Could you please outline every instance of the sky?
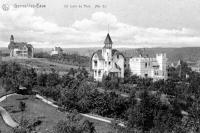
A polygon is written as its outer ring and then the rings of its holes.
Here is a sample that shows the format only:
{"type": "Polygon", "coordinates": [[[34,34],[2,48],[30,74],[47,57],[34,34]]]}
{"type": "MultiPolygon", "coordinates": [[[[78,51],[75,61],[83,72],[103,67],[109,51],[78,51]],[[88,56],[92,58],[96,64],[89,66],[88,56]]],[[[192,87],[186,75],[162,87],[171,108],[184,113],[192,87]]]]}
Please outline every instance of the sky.
{"type": "Polygon", "coordinates": [[[56,45],[65,48],[99,47],[103,47],[104,40],[108,32],[109,32],[114,43],[113,47],[137,48],[150,47],[200,47],[200,0],[61,0],[57,1],[53,0],[0,0],[0,47],[8,47],[10,37],[13,33],[16,42],[27,42],[38,48],[46,48],[44,47],[52,48],[56,45]],[[17,6],[16,5],[38,4],[45,5],[45,8],[25,8],[17,6]],[[5,11],[5,5],[10,8],[5,11]],[[82,8],[75,7],[80,5],[82,8]]]}

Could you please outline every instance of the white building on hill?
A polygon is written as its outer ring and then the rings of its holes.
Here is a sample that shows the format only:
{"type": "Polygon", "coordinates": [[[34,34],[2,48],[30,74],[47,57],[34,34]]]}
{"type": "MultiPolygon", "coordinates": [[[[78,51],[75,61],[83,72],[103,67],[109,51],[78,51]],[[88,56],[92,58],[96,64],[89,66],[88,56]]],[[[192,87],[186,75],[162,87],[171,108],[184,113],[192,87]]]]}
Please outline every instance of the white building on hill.
{"type": "Polygon", "coordinates": [[[58,55],[63,54],[63,49],[59,47],[54,47],[51,52],[51,55],[58,55]]]}
{"type": "Polygon", "coordinates": [[[113,77],[125,78],[124,77],[124,67],[125,59],[122,53],[121,53],[117,50],[116,49],[112,49],[112,45],[113,43],[109,34],[107,34],[107,36],[104,42],[105,45],[104,46],[101,50],[99,50],[94,53],[93,54],[91,60],[91,65],[93,73],[93,76],[96,81],[102,81],[103,75],[109,75],[113,77]]]}
{"type": "Polygon", "coordinates": [[[134,57],[130,58],[129,62],[129,66],[130,70],[133,75],[137,75],[141,77],[145,77],[152,78],[154,79],[152,80],[167,79],[167,59],[166,54],[156,54],[156,57],[154,58],[138,56],[140,57],[134,57]]]}

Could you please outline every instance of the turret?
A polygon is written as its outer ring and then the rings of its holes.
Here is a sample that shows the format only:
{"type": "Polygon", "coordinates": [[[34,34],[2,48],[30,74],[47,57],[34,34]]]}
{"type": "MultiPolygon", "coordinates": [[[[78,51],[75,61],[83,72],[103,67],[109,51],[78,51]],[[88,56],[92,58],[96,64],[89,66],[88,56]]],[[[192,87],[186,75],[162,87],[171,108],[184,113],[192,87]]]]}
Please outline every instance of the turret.
{"type": "Polygon", "coordinates": [[[15,36],[11,35],[10,40],[11,43],[15,42],[14,41],[14,37],[15,36]]]}
{"type": "Polygon", "coordinates": [[[113,43],[109,34],[110,33],[108,33],[104,42],[105,46],[104,44],[104,48],[108,49],[112,49],[112,45],[113,43]]]}
{"type": "Polygon", "coordinates": [[[110,33],[108,33],[104,42],[105,45],[104,46],[102,50],[102,56],[104,57],[105,61],[105,71],[107,71],[108,73],[108,71],[112,66],[112,45],[113,43],[109,34],[110,33]]]}

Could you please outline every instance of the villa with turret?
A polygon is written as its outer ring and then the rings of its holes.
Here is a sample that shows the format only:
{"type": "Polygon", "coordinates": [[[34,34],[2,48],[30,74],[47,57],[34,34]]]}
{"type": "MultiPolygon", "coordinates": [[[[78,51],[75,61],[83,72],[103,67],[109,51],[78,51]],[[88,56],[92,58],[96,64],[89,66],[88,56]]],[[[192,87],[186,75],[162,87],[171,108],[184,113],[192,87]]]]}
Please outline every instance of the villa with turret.
{"type": "Polygon", "coordinates": [[[8,47],[10,51],[10,57],[26,58],[33,58],[34,53],[34,49],[32,45],[25,42],[15,42],[14,37],[12,34],[10,38],[10,42],[8,46],[8,47]]]}
{"type": "Polygon", "coordinates": [[[101,49],[93,53],[91,60],[92,63],[91,64],[92,66],[93,76],[96,81],[102,81],[103,76],[106,75],[106,76],[109,75],[113,77],[124,78],[124,66],[125,60],[124,55],[117,50],[112,48],[113,43],[111,38],[109,34],[110,33],[108,33],[104,42],[104,47],[101,49]]]}

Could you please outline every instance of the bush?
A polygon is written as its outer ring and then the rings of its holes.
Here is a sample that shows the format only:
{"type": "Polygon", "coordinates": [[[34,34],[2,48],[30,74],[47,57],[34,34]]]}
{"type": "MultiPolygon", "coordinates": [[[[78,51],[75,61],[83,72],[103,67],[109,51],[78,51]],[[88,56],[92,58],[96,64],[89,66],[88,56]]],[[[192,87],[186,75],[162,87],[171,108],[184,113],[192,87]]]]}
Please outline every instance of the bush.
{"type": "Polygon", "coordinates": [[[26,129],[21,127],[17,127],[19,128],[14,128],[13,131],[13,133],[27,133],[26,129]]]}
{"type": "Polygon", "coordinates": [[[67,120],[64,121],[62,120],[57,123],[54,128],[54,133],[96,133],[95,127],[94,127],[93,123],[87,120],[85,120],[81,117],[75,113],[72,113],[68,115],[67,120]]]}
{"type": "Polygon", "coordinates": [[[23,111],[21,112],[25,111],[26,107],[26,103],[21,101],[20,100],[19,107],[20,111],[23,111]]]}

